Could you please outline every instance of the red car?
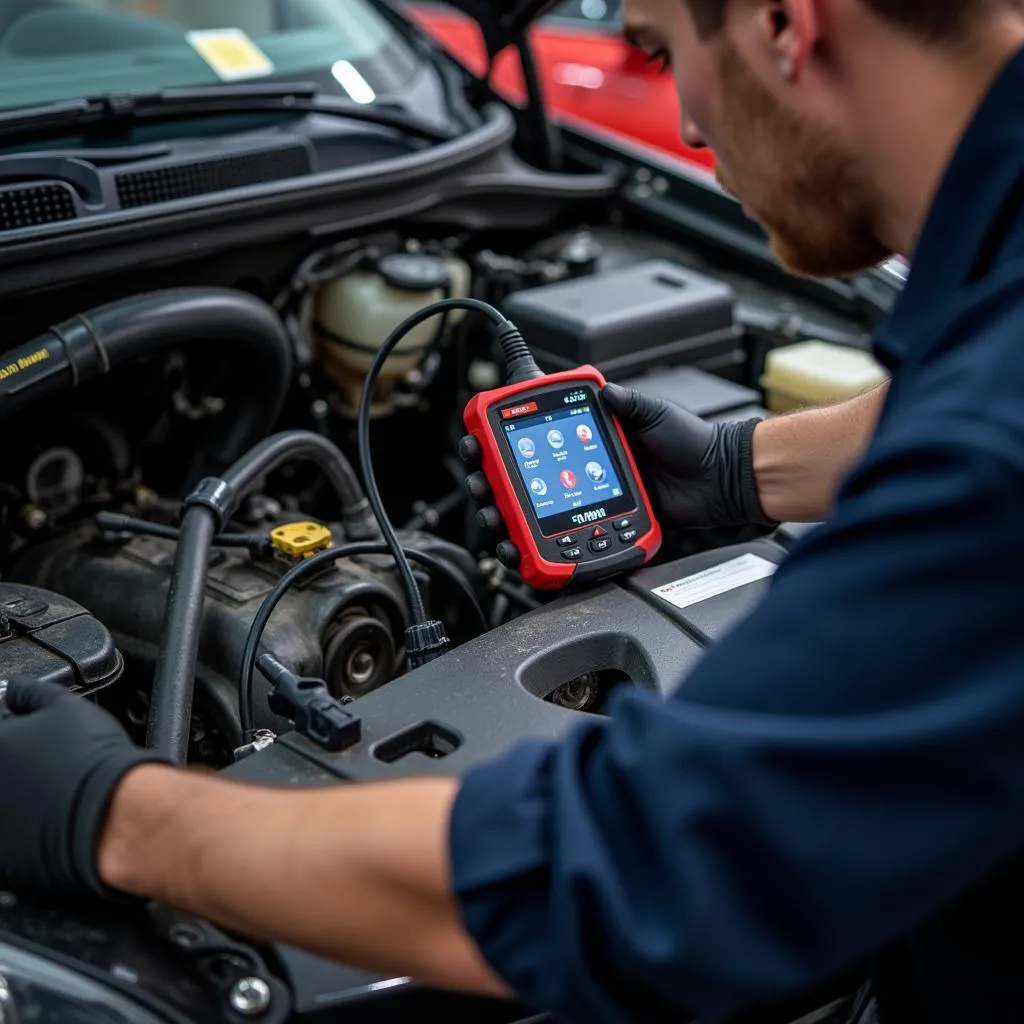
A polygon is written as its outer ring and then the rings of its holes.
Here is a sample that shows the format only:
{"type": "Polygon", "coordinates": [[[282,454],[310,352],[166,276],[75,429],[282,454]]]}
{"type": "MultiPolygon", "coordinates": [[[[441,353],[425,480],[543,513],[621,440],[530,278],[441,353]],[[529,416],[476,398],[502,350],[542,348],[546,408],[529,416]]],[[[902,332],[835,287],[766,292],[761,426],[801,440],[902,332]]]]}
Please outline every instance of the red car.
{"type": "MultiPolygon", "coordinates": [[[[706,166],[713,166],[711,150],[695,150],[684,145],[679,136],[680,117],[679,104],[672,77],[621,36],[622,0],[570,0],[542,19],[531,31],[546,100],[553,113],[580,119],[706,166]]],[[[443,3],[413,2],[403,9],[474,73],[483,74],[486,68],[485,49],[479,28],[473,20],[443,3]]],[[[520,102],[525,95],[518,58],[514,51],[506,50],[496,61],[493,85],[504,97],[520,102]]]]}

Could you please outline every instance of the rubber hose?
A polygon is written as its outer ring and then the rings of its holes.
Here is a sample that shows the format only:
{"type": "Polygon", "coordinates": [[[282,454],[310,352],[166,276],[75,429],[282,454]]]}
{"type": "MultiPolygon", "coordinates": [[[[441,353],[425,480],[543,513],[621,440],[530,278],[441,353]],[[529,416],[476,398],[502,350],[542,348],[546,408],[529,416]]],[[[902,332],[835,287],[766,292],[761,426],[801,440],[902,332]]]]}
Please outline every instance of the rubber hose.
{"type": "Polygon", "coordinates": [[[189,507],[183,518],[171,578],[164,629],[156,663],[147,734],[147,746],[181,765],[186,763],[190,735],[195,673],[202,625],[207,573],[212,543],[217,527],[217,517],[211,509],[201,505],[189,507]]]}
{"type": "Polygon", "coordinates": [[[296,461],[309,461],[321,469],[337,495],[341,505],[341,515],[348,538],[356,540],[375,539],[379,534],[370,506],[361,484],[350,463],[337,446],[321,435],[309,431],[293,430],[279,433],[264,439],[244,455],[222,475],[222,479],[231,489],[237,500],[241,500],[261,478],[284,465],[296,461]]]}
{"type": "Polygon", "coordinates": [[[273,428],[286,402],[292,374],[292,353],[286,330],[274,310],[260,299],[239,290],[215,288],[180,288],[144,293],[104,305],[66,321],[3,357],[5,373],[0,381],[0,420],[54,395],[62,393],[146,355],[172,347],[223,343],[238,348],[230,410],[215,421],[215,433],[202,464],[193,466],[188,487],[205,475],[217,476],[273,428]]]}

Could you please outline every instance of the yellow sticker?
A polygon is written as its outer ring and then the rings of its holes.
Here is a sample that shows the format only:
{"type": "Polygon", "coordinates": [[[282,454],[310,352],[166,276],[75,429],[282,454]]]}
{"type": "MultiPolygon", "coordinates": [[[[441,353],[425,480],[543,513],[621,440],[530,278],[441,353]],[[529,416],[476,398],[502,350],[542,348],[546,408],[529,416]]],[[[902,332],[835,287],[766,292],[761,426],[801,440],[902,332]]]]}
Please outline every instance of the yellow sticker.
{"type": "Polygon", "coordinates": [[[271,60],[243,30],[236,28],[198,30],[187,33],[186,39],[222,80],[233,81],[268,75],[275,70],[271,60]]]}

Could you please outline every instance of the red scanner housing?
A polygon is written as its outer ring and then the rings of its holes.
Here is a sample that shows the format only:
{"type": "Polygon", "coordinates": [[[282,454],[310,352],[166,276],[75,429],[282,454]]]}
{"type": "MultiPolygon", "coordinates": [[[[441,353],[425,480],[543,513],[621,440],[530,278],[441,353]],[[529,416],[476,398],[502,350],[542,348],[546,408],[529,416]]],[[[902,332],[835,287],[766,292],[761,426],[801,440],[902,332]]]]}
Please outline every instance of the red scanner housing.
{"type": "Polygon", "coordinates": [[[648,563],[661,548],[662,534],[621,426],[599,401],[605,378],[594,366],[583,366],[477,394],[464,409],[464,425],[479,445],[484,473],[519,558],[518,570],[525,582],[536,589],[553,590],[603,579],[648,563]]]}

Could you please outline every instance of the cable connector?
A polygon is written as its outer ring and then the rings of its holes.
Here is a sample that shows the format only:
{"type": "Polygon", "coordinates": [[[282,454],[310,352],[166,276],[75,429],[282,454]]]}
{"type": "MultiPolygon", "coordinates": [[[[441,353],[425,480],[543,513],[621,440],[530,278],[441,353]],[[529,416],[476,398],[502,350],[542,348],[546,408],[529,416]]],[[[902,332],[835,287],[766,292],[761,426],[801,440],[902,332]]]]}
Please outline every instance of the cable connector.
{"type": "Polygon", "coordinates": [[[435,620],[409,626],[405,632],[406,649],[411,668],[418,668],[442,656],[448,649],[450,642],[442,622],[435,620]]]}
{"type": "Polygon", "coordinates": [[[503,354],[505,363],[507,384],[516,384],[539,378],[544,376],[516,325],[506,319],[503,324],[495,327],[495,333],[503,354]]]}
{"type": "Polygon", "coordinates": [[[215,513],[218,532],[226,524],[237,509],[238,498],[235,489],[224,480],[212,477],[203,479],[185,499],[183,503],[183,510],[196,506],[205,506],[215,513]]]}
{"type": "Polygon", "coordinates": [[[330,547],[332,543],[332,535],[330,530],[321,524],[307,522],[288,523],[271,531],[270,538],[274,549],[287,557],[295,559],[307,558],[316,553],[330,547]]]}
{"type": "Polygon", "coordinates": [[[346,710],[340,702],[331,696],[323,679],[298,677],[268,653],[258,659],[258,667],[274,688],[269,697],[269,704],[272,712],[293,722],[298,732],[329,752],[336,753],[354,746],[361,740],[361,719],[346,710]]]}

